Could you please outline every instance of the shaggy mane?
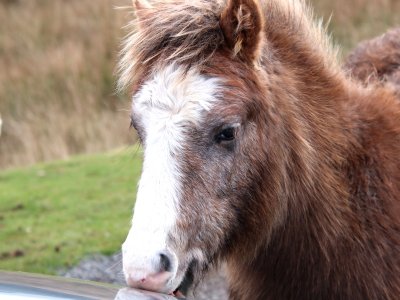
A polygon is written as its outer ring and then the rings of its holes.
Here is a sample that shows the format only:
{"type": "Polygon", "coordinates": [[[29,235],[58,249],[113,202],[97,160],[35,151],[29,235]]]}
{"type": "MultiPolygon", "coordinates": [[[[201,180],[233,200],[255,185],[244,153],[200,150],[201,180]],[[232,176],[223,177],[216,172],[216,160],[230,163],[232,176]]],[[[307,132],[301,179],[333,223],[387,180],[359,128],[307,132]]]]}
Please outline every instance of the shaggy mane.
{"type": "Polygon", "coordinates": [[[136,18],[128,25],[131,31],[125,39],[121,53],[121,57],[118,68],[119,78],[119,89],[125,88],[137,80],[145,70],[145,66],[156,60],[162,60],[164,64],[173,61],[187,65],[200,64],[208,59],[222,44],[224,40],[220,26],[217,12],[221,10],[217,2],[213,4],[207,1],[191,1],[192,3],[188,1],[177,1],[173,2],[159,1],[153,1],[155,9],[148,9],[146,19],[139,23],[136,18]]]}
{"type": "MultiPolygon", "coordinates": [[[[225,40],[219,21],[224,1],[218,0],[214,1],[198,0],[178,0],[174,1],[152,0],[150,8],[145,8],[141,11],[145,17],[139,22],[137,17],[127,25],[129,32],[123,42],[117,72],[119,76],[118,89],[122,90],[128,87],[149,70],[148,66],[157,61],[166,64],[172,61],[189,66],[202,64],[224,45],[225,40]]],[[[337,48],[333,47],[324,27],[322,21],[314,21],[312,10],[306,5],[304,0],[260,0],[267,27],[272,28],[276,26],[283,28],[294,38],[302,42],[307,41],[311,47],[310,51],[317,53],[329,68],[336,70],[340,69],[337,60],[337,48]]]]}

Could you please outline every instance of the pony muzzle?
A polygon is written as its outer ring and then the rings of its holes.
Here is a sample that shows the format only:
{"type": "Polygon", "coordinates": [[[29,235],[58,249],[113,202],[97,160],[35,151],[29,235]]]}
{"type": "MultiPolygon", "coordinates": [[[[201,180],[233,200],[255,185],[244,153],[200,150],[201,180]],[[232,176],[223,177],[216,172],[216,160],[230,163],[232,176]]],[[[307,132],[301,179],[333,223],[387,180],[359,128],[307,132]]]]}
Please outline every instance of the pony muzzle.
{"type": "Polygon", "coordinates": [[[176,256],[165,250],[152,255],[147,254],[141,255],[135,255],[128,252],[124,248],[123,255],[123,271],[127,285],[131,287],[164,293],[170,293],[175,290],[174,283],[176,275],[176,269],[177,261],[176,256]]]}

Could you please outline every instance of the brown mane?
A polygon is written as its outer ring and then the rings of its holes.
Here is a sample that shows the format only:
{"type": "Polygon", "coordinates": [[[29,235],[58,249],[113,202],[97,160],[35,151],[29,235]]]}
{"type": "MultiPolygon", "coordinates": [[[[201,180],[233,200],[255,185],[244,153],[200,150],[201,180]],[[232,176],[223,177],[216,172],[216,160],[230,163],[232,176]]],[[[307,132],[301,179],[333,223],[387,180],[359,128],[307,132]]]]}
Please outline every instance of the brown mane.
{"type": "MultiPolygon", "coordinates": [[[[131,33],[126,37],[121,54],[121,58],[119,66],[119,87],[124,88],[133,83],[142,76],[147,67],[156,61],[166,64],[172,61],[187,65],[191,65],[196,64],[200,65],[212,55],[223,44],[224,40],[217,16],[215,12],[220,9],[218,4],[208,1],[201,0],[191,3],[180,0],[175,2],[163,1],[153,2],[158,9],[145,9],[142,13],[146,15],[141,20],[135,19],[130,25],[132,29],[131,33]],[[138,26],[142,30],[135,30],[138,26]]],[[[141,14],[140,9],[136,14],[141,14]]]]}
{"type": "MultiPolygon", "coordinates": [[[[142,18],[136,18],[128,25],[129,33],[124,40],[118,67],[119,80],[118,84],[120,89],[124,89],[135,82],[152,63],[156,61],[166,64],[173,61],[190,66],[196,65],[200,66],[224,45],[225,40],[218,16],[222,13],[222,4],[218,1],[211,1],[201,0],[193,2],[183,0],[169,1],[156,0],[151,2],[153,7],[136,8],[136,15],[142,14],[142,18]]],[[[313,22],[312,11],[304,4],[303,0],[297,1],[272,0],[266,2],[270,7],[265,7],[269,26],[285,26],[290,35],[314,51],[332,68],[340,68],[337,59],[337,48],[332,45],[321,22],[313,22]],[[268,17],[270,10],[273,14],[268,17]]]]}

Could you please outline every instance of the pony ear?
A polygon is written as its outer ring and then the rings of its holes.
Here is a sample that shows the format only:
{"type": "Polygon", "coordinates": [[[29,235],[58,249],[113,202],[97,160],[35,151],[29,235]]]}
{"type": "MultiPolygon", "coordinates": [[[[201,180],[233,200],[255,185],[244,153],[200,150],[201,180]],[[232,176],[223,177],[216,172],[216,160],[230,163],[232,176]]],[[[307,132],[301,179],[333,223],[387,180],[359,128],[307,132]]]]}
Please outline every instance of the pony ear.
{"type": "Polygon", "coordinates": [[[135,12],[136,16],[139,21],[139,23],[144,19],[145,11],[151,9],[152,7],[150,3],[146,0],[132,0],[133,4],[134,9],[135,7],[135,12]]]}
{"type": "Polygon", "coordinates": [[[227,46],[232,50],[234,58],[237,56],[243,60],[249,62],[253,62],[259,58],[262,43],[263,35],[264,21],[261,8],[257,0],[227,0],[226,6],[224,8],[220,17],[220,25],[224,35],[227,46]]]}

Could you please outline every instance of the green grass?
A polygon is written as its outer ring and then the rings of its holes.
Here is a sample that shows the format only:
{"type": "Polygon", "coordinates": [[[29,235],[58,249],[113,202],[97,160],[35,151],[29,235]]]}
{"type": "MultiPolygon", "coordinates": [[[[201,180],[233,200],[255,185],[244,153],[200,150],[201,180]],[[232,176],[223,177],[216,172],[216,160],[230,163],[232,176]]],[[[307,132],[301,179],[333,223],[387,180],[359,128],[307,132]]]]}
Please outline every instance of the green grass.
{"type": "Polygon", "coordinates": [[[24,169],[0,172],[0,269],[54,274],[59,269],[73,265],[86,255],[94,253],[110,254],[118,250],[128,231],[136,192],[136,184],[141,168],[141,156],[139,148],[135,147],[111,153],[76,157],[69,160],[38,165],[24,169]]]}

